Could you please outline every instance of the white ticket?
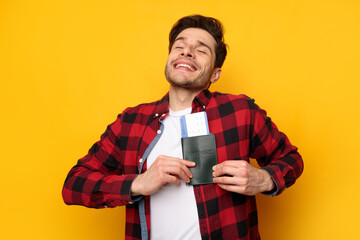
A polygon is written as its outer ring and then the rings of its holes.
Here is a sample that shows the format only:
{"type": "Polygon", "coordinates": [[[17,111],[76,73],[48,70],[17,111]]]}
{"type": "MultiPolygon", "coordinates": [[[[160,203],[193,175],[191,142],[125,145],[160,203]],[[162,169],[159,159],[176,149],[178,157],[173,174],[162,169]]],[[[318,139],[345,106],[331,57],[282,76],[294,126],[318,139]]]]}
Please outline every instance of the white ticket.
{"type": "Polygon", "coordinates": [[[182,136],[183,138],[203,135],[207,135],[209,134],[209,130],[207,117],[206,112],[201,112],[197,113],[189,114],[180,117],[180,119],[182,136]]]}

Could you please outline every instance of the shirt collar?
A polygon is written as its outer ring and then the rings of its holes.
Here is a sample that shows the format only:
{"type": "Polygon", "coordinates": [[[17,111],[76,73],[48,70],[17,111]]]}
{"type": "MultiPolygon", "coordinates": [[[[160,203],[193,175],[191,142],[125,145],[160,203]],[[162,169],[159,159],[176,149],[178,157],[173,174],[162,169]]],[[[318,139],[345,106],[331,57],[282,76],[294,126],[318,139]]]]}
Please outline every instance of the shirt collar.
{"type": "MultiPolygon", "coordinates": [[[[212,96],[211,92],[207,89],[202,91],[194,98],[192,105],[193,111],[197,108],[199,108],[205,110],[212,96]]],[[[154,118],[158,118],[159,117],[163,118],[166,117],[169,112],[169,93],[167,93],[158,103],[158,104],[154,111],[154,118]]]]}

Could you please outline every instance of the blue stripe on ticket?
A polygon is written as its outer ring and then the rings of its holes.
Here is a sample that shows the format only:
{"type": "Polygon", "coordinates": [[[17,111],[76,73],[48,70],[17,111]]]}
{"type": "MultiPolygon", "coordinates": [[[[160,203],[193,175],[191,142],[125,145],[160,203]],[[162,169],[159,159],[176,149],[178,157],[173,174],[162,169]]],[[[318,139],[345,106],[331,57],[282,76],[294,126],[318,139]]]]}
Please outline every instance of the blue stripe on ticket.
{"type": "Polygon", "coordinates": [[[182,138],[184,138],[188,137],[187,127],[186,124],[185,115],[184,115],[180,117],[181,131],[182,138]]]}

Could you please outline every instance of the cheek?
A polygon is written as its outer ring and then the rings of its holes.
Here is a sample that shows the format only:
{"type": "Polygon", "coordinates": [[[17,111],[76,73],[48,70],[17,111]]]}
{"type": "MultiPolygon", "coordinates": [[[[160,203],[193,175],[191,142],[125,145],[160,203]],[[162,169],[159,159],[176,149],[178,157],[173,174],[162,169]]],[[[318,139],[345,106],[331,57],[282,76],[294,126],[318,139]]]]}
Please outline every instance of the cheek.
{"type": "Polygon", "coordinates": [[[175,58],[175,57],[173,53],[170,53],[168,56],[167,61],[167,65],[171,65],[171,62],[176,59],[175,58]]]}
{"type": "Polygon", "coordinates": [[[171,65],[171,61],[170,56],[167,60],[166,65],[166,67],[170,67],[171,65]]]}
{"type": "Polygon", "coordinates": [[[211,68],[213,64],[212,64],[213,62],[211,61],[215,61],[211,58],[206,56],[201,56],[203,57],[199,57],[198,60],[201,64],[203,67],[207,68],[211,68]]]}

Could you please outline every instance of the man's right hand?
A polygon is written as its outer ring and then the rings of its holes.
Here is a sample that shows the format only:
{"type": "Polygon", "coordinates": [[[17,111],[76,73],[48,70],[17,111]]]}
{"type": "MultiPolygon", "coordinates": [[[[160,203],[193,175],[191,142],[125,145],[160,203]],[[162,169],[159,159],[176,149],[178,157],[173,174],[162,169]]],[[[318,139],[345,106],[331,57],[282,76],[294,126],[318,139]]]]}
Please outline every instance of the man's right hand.
{"type": "Polygon", "coordinates": [[[192,173],[190,172],[189,167],[195,167],[195,162],[193,162],[173,157],[159,155],[157,158],[147,171],[137,176],[134,180],[131,187],[131,196],[143,195],[145,196],[150,195],[156,192],[164,185],[168,183],[174,184],[178,186],[180,185],[180,179],[188,183],[192,177],[192,173]]]}

